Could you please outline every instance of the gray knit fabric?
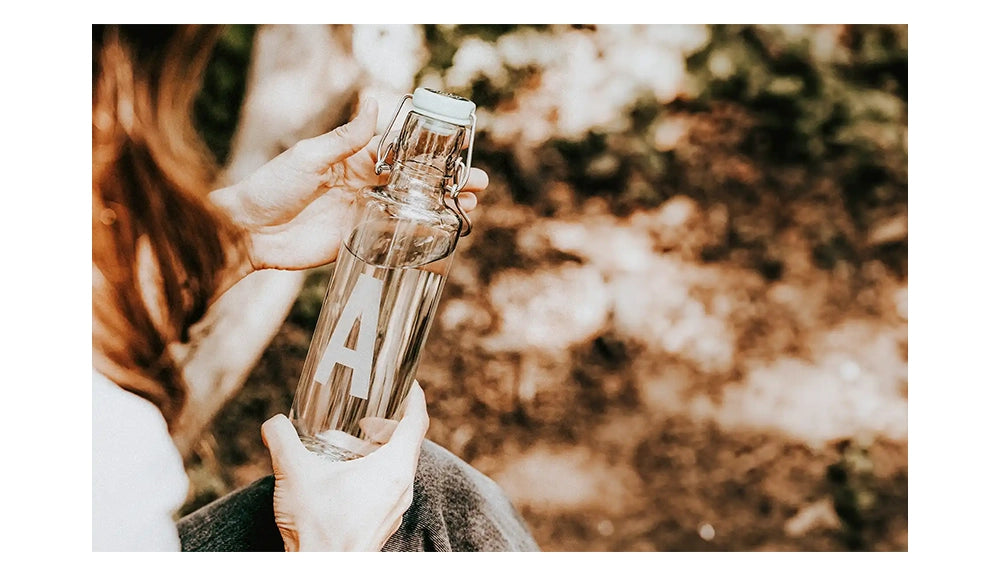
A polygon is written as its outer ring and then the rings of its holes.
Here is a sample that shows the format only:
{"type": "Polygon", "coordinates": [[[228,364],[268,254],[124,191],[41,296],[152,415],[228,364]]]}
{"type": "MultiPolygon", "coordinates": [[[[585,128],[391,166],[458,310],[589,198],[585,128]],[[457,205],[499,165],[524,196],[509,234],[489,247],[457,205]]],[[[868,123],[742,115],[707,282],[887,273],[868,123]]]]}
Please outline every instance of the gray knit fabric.
{"type": "MultiPolygon", "coordinates": [[[[384,544],[383,551],[539,551],[537,546],[520,516],[496,483],[443,448],[429,441],[423,443],[415,479],[413,503],[404,515],[400,529],[384,544]]],[[[282,551],[283,544],[273,518],[273,476],[268,476],[181,519],[177,524],[183,551],[282,551]]]]}

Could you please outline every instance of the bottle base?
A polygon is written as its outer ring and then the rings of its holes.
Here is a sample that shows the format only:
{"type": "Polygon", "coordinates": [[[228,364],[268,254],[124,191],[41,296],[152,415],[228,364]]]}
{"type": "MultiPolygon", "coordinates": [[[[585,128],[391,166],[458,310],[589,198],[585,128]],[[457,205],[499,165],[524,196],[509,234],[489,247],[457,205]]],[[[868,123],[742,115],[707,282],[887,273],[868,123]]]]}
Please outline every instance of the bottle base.
{"type": "Polygon", "coordinates": [[[321,456],[337,461],[346,461],[361,458],[377,449],[377,445],[359,439],[342,432],[330,430],[317,437],[300,435],[300,440],[309,451],[321,456]]]}

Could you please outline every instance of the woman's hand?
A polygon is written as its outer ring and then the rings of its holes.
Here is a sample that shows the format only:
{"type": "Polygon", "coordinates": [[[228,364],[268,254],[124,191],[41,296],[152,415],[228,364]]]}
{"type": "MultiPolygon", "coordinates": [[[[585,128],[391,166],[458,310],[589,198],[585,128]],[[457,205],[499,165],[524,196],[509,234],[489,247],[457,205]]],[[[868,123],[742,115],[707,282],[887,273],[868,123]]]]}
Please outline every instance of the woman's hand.
{"type": "MultiPolygon", "coordinates": [[[[237,280],[253,270],[272,268],[283,269],[302,269],[322,265],[335,259],[351,217],[350,209],[358,189],[366,185],[385,184],[388,175],[377,176],[374,172],[378,140],[374,138],[378,109],[374,100],[366,99],[355,119],[321,136],[300,141],[237,184],[215,191],[211,195],[212,202],[226,213],[244,233],[244,241],[234,276],[237,280]]],[[[465,211],[473,210],[477,202],[475,194],[486,188],[489,179],[484,171],[474,168],[459,201],[465,211]]]]}
{"type": "Polygon", "coordinates": [[[289,419],[279,414],[262,425],[263,439],[271,454],[275,480],[274,507],[276,522],[285,544],[286,551],[378,551],[401,524],[402,516],[412,503],[414,478],[421,444],[429,424],[423,390],[414,382],[407,399],[405,414],[385,444],[375,451],[360,459],[339,462],[324,458],[305,449],[289,419]]]}

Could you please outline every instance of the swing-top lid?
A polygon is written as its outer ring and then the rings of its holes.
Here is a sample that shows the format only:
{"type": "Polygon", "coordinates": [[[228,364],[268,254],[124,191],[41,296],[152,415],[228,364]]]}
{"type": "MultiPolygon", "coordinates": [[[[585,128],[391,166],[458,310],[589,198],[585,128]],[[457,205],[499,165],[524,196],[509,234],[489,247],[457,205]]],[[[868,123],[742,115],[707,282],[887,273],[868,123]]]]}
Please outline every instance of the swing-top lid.
{"type": "Polygon", "coordinates": [[[414,91],[412,99],[413,111],[445,122],[462,126],[471,126],[473,117],[476,107],[475,103],[462,97],[448,93],[425,88],[419,88],[414,91]]]}

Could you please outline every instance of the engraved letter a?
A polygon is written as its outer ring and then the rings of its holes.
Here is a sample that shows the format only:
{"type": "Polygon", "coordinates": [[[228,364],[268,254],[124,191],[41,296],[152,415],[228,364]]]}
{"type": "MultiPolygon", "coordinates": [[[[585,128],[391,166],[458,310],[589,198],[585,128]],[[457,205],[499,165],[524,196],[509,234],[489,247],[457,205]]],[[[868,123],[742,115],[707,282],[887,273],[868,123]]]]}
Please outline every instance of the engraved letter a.
{"type": "Polygon", "coordinates": [[[367,399],[374,355],[374,347],[382,288],[382,281],[366,274],[361,273],[342,311],[314,377],[315,381],[321,384],[327,383],[336,362],[352,369],[350,395],[362,399],[367,399]],[[358,336],[354,349],[348,349],[346,345],[349,334],[357,319],[360,319],[358,336]]]}

